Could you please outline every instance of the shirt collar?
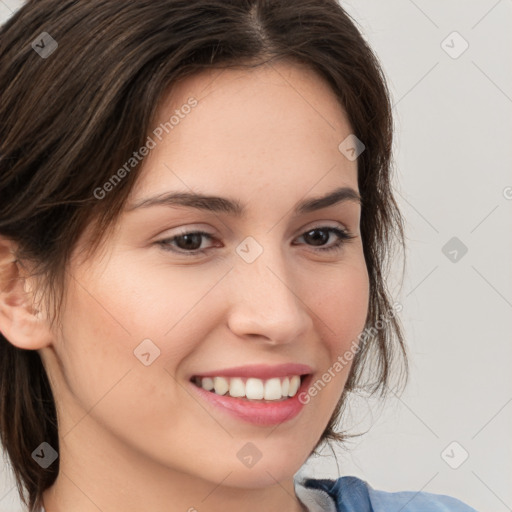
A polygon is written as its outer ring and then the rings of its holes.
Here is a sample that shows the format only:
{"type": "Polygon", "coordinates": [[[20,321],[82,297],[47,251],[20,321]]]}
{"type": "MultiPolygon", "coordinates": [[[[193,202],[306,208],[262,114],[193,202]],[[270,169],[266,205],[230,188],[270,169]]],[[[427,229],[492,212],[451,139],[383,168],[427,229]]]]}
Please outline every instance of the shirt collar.
{"type": "Polygon", "coordinates": [[[310,486],[311,480],[303,476],[297,476],[294,481],[295,493],[300,502],[305,506],[308,512],[337,512],[336,504],[333,499],[324,488],[314,487],[310,486]]]}

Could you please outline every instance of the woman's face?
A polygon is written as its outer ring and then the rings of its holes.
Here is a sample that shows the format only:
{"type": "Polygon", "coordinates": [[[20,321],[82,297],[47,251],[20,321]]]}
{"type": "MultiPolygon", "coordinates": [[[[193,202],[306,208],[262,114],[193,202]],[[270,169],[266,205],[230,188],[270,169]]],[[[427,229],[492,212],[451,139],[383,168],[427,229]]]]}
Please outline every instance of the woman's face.
{"type": "MultiPolygon", "coordinates": [[[[130,482],[135,475],[180,475],[234,487],[262,488],[291,478],[309,456],[329,421],[347,379],[351,363],[340,369],[333,364],[351,347],[364,327],[368,307],[369,285],[359,225],[362,208],[357,200],[345,199],[325,207],[298,210],[298,206],[347,186],[358,193],[357,162],[344,156],[338,147],[353,131],[329,87],[316,74],[300,67],[282,63],[250,70],[217,70],[196,75],[179,83],[161,106],[142,171],[113,234],[94,258],[81,262],[78,249],[88,241],[84,232],[70,265],[67,298],[62,311],[62,329],[55,333],[53,344],[40,350],[54,388],[59,414],[61,468],[68,474],[92,466],[97,474],[109,473],[109,482],[130,482]],[[224,397],[221,404],[200,392],[190,378],[198,375],[241,377],[231,389],[258,391],[261,382],[279,377],[266,387],[270,394],[287,376],[311,374],[294,399],[266,401],[224,397]],[[181,204],[144,202],[173,193],[215,195],[238,205],[244,212],[238,215],[217,200],[202,208],[181,204]],[[343,240],[335,230],[347,231],[355,238],[343,240]],[[320,380],[322,384],[311,396],[306,390],[320,380]],[[330,370],[332,378],[322,380],[322,374],[330,370]],[[237,402],[238,413],[229,410],[237,402]],[[168,122],[167,131],[158,125],[168,122]]],[[[224,379],[216,379],[217,390],[221,393],[224,379]]]]}

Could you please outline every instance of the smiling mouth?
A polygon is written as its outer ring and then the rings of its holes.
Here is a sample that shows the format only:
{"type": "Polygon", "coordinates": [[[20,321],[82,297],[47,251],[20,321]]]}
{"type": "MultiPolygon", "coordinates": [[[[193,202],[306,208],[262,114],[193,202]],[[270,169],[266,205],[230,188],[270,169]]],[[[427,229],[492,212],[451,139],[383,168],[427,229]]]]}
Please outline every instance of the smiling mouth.
{"type": "Polygon", "coordinates": [[[241,399],[248,401],[269,402],[279,402],[288,400],[296,395],[300,387],[304,380],[309,374],[293,375],[285,377],[275,377],[268,379],[262,379],[250,377],[226,377],[218,376],[206,377],[194,376],[189,380],[196,386],[217,395],[241,399]]]}

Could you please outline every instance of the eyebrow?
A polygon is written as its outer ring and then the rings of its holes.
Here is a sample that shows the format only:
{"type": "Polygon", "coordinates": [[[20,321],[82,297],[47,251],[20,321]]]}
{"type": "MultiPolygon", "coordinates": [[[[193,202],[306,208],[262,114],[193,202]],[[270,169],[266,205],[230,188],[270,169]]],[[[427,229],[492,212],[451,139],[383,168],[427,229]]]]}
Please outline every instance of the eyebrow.
{"type": "MultiPolygon", "coordinates": [[[[129,206],[127,211],[155,206],[183,206],[207,211],[217,213],[225,213],[238,217],[242,217],[245,213],[245,207],[235,200],[216,196],[211,196],[198,193],[178,192],[171,192],[162,194],[141,200],[129,206]]],[[[313,212],[343,202],[353,202],[362,204],[362,199],[358,192],[352,188],[348,187],[342,187],[334,190],[326,195],[305,200],[297,204],[294,209],[295,215],[299,215],[313,212]]]]}

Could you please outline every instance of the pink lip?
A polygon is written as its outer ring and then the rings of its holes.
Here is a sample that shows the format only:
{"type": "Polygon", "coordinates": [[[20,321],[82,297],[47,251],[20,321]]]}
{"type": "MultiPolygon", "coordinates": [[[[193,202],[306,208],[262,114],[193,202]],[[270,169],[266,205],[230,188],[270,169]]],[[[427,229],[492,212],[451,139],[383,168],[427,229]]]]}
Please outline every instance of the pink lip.
{"type": "Polygon", "coordinates": [[[261,379],[269,379],[275,377],[281,377],[310,374],[314,371],[312,369],[309,365],[288,363],[289,364],[273,365],[250,365],[216,370],[202,373],[194,374],[194,376],[205,377],[213,377],[217,376],[228,377],[253,377],[261,379]]]}
{"type": "MultiPolygon", "coordinates": [[[[189,384],[192,388],[193,392],[196,393],[210,404],[224,412],[238,419],[260,426],[271,426],[289,421],[297,416],[305,405],[299,399],[300,394],[306,392],[314,375],[310,374],[304,378],[295,396],[282,401],[253,401],[241,398],[235,398],[228,395],[221,396],[199,387],[191,382],[189,384]]],[[[290,365],[295,367],[290,373],[296,375],[301,372],[297,372],[297,365],[290,365]]],[[[236,372],[235,377],[241,374],[236,372]]],[[[277,376],[273,372],[272,376],[277,376]]],[[[217,372],[215,375],[220,376],[217,372]]]]}

